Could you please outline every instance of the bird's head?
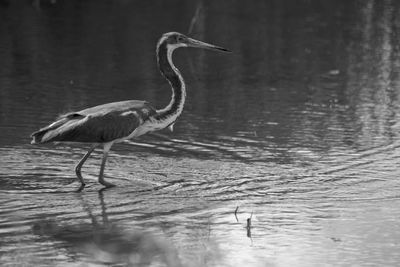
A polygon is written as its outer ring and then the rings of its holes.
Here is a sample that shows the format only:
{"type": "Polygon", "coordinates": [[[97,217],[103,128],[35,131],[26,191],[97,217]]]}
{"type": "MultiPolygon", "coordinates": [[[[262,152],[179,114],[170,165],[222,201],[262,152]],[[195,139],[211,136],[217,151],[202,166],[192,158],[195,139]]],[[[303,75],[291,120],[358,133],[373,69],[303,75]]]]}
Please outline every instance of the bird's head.
{"type": "Polygon", "coordinates": [[[214,45],[207,43],[191,38],[188,37],[183,34],[176,32],[169,32],[169,33],[162,34],[164,35],[160,38],[158,45],[159,46],[163,44],[165,44],[170,48],[175,49],[181,47],[189,47],[200,48],[219,51],[226,52],[232,52],[227,49],[214,45]]]}

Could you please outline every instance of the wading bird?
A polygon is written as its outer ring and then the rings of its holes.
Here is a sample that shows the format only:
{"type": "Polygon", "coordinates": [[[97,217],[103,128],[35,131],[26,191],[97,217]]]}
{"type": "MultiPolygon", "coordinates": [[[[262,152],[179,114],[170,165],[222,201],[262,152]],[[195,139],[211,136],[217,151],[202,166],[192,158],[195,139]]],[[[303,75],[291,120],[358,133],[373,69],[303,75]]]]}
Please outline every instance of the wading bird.
{"type": "Polygon", "coordinates": [[[103,148],[103,155],[98,179],[99,183],[106,187],[113,187],[114,185],[104,180],[104,168],[109,151],[113,144],[129,139],[141,136],[149,132],[160,130],[168,127],[171,131],[176,120],[183,110],[186,96],[185,84],[181,74],[172,61],[172,55],[174,50],[181,47],[189,47],[209,49],[218,51],[231,52],[224,48],[196,40],[176,32],[164,33],[158,42],[156,51],[159,70],[163,76],[167,79],[171,86],[172,90],[172,97],[170,102],[165,108],[157,110],[146,101],[131,100],[109,103],[85,109],[75,112],[70,112],[60,116],[56,121],[32,134],[32,144],[39,144],[51,142],[67,142],[88,143],[92,146],[75,167],[76,174],[81,184],[78,191],[84,189],[85,183],[81,173],[81,169],[83,165],[95,148],[102,144],[103,148]]]}

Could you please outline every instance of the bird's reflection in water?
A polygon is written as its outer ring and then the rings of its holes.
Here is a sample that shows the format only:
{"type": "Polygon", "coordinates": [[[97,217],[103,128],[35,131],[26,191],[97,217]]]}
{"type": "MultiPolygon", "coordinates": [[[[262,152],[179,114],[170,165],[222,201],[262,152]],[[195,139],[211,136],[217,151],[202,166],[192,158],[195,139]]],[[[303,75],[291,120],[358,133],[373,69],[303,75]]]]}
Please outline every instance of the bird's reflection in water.
{"type": "Polygon", "coordinates": [[[78,254],[82,253],[87,255],[91,261],[99,263],[114,264],[122,264],[125,266],[146,266],[159,263],[163,266],[182,266],[179,260],[176,250],[168,244],[167,240],[139,230],[135,231],[125,229],[115,224],[109,222],[103,193],[101,190],[98,195],[102,212],[101,217],[102,222],[100,224],[93,214],[92,209],[84,199],[84,195],[80,195],[83,207],[90,219],[91,223],[86,223],[70,225],[64,225],[60,222],[53,220],[40,220],[34,224],[33,229],[34,233],[38,235],[48,237],[60,241],[65,242],[67,248],[78,254]]]}

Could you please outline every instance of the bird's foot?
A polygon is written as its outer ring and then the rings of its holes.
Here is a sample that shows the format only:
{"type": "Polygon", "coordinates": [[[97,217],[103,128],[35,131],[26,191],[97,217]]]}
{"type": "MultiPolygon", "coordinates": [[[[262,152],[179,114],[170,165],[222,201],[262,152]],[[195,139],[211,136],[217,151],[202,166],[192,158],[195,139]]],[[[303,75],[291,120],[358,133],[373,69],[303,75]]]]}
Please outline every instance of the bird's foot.
{"type": "Polygon", "coordinates": [[[75,181],[71,183],[66,186],[66,188],[73,191],[74,192],[80,193],[78,192],[80,192],[85,188],[86,184],[81,182],[77,182],[75,181]]]}
{"type": "Polygon", "coordinates": [[[105,181],[99,181],[99,183],[103,185],[104,187],[105,185],[105,190],[107,188],[111,188],[117,186],[113,184],[105,181]]]}
{"type": "Polygon", "coordinates": [[[75,192],[79,193],[80,192],[83,190],[86,184],[82,183],[81,184],[81,185],[75,192]]]}

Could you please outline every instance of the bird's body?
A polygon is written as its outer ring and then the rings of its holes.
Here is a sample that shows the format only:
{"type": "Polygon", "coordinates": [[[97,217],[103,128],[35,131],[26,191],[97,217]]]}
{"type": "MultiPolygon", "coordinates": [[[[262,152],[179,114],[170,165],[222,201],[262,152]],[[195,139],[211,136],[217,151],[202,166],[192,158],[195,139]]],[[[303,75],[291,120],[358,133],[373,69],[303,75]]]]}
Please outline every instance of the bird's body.
{"type": "Polygon", "coordinates": [[[68,142],[89,143],[93,145],[76,167],[76,173],[81,183],[80,191],[85,185],[80,172],[82,165],[97,146],[103,145],[104,149],[103,157],[99,177],[99,182],[107,187],[114,186],[104,180],[103,175],[104,168],[108,152],[113,144],[129,139],[141,136],[149,132],[160,130],[168,127],[172,130],[173,124],[182,112],[186,96],[186,89],[184,81],[179,71],[174,65],[172,61],[172,53],[176,48],[189,46],[203,48],[226,51],[226,49],[198,41],[187,37],[179,33],[171,32],[163,35],[157,45],[157,55],[158,65],[162,74],[170,83],[172,90],[172,97],[170,103],[163,109],[157,110],[145,101],[131,100],[109,103],[61,115],[56,121],[32,134],[32,144],[38,144],[52,142],[68,142]]]}
{"type": "Polygon", "coordinates": [[[143,127],[150,117],[156,115],[156,110],[145,101],[129,100],[127,101],[115,102],[97,106],[76,112],[73,112],[62,115],[53,123],[48,126],[41,129],[33,134],[33,144],[52,142],[63,142],[100,143],[117,142],[134,137],[140,136],[139,132],[143,133],[147,132],[143,127]],[[136,129],[137,134],[134,134],[136,129]]]}

